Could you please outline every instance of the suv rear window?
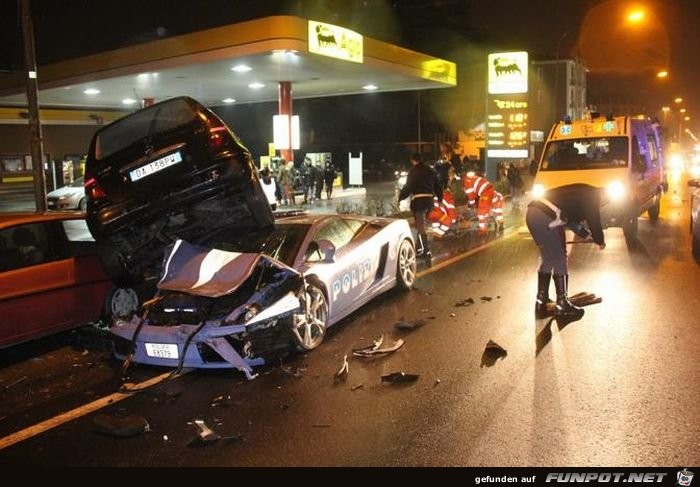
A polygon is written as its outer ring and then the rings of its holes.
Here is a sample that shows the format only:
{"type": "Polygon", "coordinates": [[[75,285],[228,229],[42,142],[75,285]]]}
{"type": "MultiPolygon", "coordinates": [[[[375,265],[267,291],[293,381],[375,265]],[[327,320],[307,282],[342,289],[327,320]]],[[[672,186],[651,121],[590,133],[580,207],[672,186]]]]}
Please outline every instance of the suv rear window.
{"type": "Polygon", "coordinates": [[[120,151],[137,141],[144,139],[150,135],[165,132],[188,124],[196,120],[197,115],[186,99],[179,98],[138,112],[114,123],[106,128],[97,135],[95,142],[95,159],[100,160],[120,151]]]}

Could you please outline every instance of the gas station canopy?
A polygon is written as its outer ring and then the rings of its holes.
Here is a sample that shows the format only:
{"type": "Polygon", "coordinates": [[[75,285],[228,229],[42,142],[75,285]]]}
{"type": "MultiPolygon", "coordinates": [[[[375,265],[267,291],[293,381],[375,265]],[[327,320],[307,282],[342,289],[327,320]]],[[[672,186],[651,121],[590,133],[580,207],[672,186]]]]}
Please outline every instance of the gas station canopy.
{"type": "MultiPolygon", "coordinates": [[[[274,16],[145,43],[40,67],[38,71],[40,104],[44,107],[88,109],[111,109],[132,110],[139,107],[140,100],[152,98],[158,101],[179,95],[188,95],[209,106],[278,100],[278,82],[291,81],[294,99],[378,92],[399,91],[451,87],[456,85],[456,64],[367,37],[343,28],[291,16],[274,16]]],[[[24,72],[0,78],[0,107],[26,107],[24,72]]]]}

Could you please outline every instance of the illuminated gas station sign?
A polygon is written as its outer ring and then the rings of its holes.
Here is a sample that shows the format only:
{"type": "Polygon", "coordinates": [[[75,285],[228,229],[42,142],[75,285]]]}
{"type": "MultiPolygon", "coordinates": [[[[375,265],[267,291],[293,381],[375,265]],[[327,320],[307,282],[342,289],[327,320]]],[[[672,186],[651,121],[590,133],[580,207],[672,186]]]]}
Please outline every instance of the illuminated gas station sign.
{"type": "Polygon", "coordinates": [[[330,24],[313,21],[308,21],[308,48],[309,52],[342,60],[358,63],[363,63],[363,36],[360,34],[348,29],[330,24]]]}
{"type": "MultiPolygon", "coordinates": [[[[501,159],[529,157],[530,132],[528,121],[528,69],[529,57],[526,51],[493,53],[488,55],[488,103],[486,127],[487,131],[486,149],[488,158],[501,159]]],[[[491,177],[493,171],[491,167],[491,177]]]]}
{"type": "Polygon", "coordinates": [[[488,59],[488,94],[508,94],[527,93],[528,89],[528,53],[523,51],[518,52],[502,52],[489,54],[488,59]]]}
{"type": "Polygon", "coordinates": [[[490,97],[487,124],[487,156],[494,158],[527,158],[529,153],[528,103],[526,99],[498,97],[490,97]]]}

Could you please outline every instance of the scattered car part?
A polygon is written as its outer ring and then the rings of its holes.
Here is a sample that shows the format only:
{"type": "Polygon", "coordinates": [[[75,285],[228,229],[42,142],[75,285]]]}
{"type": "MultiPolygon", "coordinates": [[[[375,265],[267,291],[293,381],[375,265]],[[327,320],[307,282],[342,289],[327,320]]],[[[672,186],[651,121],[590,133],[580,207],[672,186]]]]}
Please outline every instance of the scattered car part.
{"type": "Polygon", "coordinates": [[[335,373],[334,378],[335,382],[346,381],[349,371],[349,364],[347,358],[347,354],[344,354],[343,362],[340,369],[335,373]]]}
{"type": "Polygon", "coordinates": [[[408,374],[404,372],[393,372],[381,376],[381,382],[387,382],[393,384],[409,383],[414,382],[418,380],[420,376],[417,374],[408,374]]]}
{"type": "Polygon", "coordinates": [[[384,348],[379,348],[379,347],[367,349],[353,350],[353,356],[360,357],[369,357],[382,355],[386,355],[394,352],[401,348],[405,343],[403,339],[399,339],[392,344],[384,348]]]}
{"type": "Polygon", "coordinates": [[[419,328],[425,325],[426,321],[422,319],[407,321],[401,320],[396,322],[394,327],[399,330],[414,330],[419,328]]]}
{"type": "Polygon", "coordinates": [[[110,436],[123,438],[135,436],[149,431],[150,427],[146,419],[141,416],[133,414],[123,417],[117,417],[104,414],[97,414],[93,419],[94,432],[110,436]]]}
{"type": "Polygon", "coordinates": [[[463,307],[470,306],[474,304],[474,299],[470,297],[462,300],[454,304],[456,305],[453,306],[458,307],[463,307]]]}

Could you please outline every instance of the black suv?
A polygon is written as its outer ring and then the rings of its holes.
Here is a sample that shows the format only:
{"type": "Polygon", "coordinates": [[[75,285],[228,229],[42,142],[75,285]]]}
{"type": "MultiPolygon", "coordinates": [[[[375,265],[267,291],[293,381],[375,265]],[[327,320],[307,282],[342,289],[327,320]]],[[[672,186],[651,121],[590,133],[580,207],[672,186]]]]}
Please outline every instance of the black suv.
{"type": "Polygon", "coordinates": [[[91,232],[100,245],[102,261],[108,273],[116,281],[139,281],[148,269],[158,272],[164,247],[175,239],[195,240],[220,227],[234,225],[244,231],[273,225],[273,215],[258,182],[249,152],[219,117],[193,99],[186,97],[178,97],[154,105],[129,115],[98,131],[93,137],[86,162],[85,185],[87,200],[87,221],[91,232]]]}

